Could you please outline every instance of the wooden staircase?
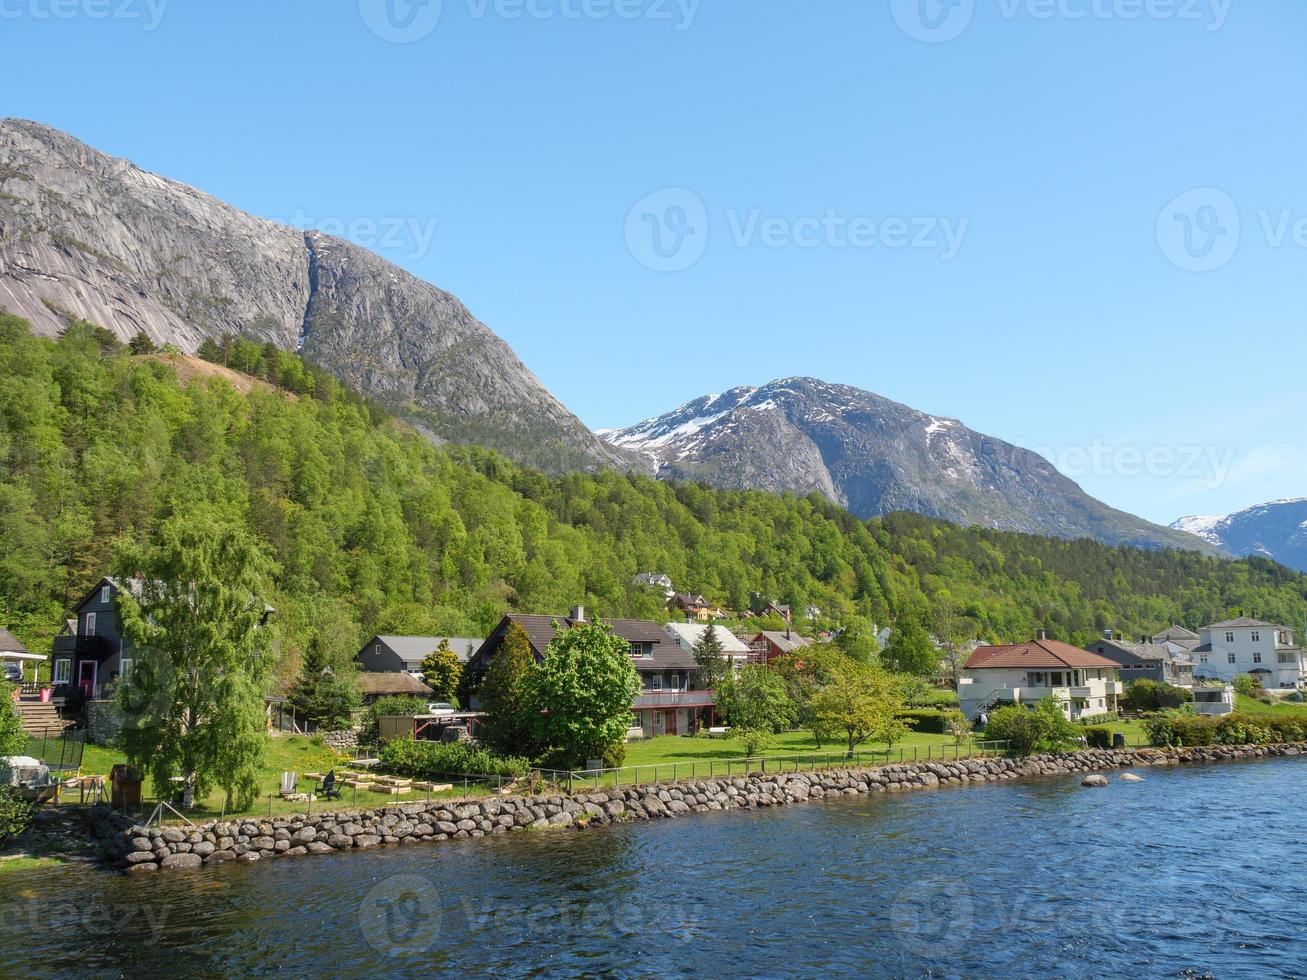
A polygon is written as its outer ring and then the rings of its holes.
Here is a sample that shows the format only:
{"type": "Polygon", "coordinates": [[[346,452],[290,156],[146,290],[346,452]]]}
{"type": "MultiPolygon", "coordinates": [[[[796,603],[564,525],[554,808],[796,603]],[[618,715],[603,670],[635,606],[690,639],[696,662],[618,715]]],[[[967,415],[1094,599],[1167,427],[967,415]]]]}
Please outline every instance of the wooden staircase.
{"type": "Polygon", "coordinates": [[[72,727],[74,723],[60,718],[56,707],[52,704],[38,701],[20,700],[16,704],[23,728],[28,734],[38,736],[63,732],[72,727]]]}

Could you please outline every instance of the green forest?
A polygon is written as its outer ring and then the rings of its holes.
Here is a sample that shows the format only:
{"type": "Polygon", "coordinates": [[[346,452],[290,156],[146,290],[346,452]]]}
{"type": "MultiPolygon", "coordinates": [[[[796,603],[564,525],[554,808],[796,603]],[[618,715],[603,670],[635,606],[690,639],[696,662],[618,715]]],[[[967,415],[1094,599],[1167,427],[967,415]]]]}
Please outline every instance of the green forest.
{"type": "Polygon", "coordinates": [[[1307,615],[1307,578],[1263,560],[1224,561],[1181,552],[1150,552],[960,527],[904,513],[862,522],[822,498],[717,490],[613,472],[547,477],[478,448],[437,447],[419,433],[293,355],[241,340],[207,344],[201,354],[253,378],[223,379],[203,361],[121,344],[97,327],[73,321],[59,340],[35,338],[22,319],[0,314],[0,619],[35,651],[46,651],[65,611],[106,571],[124,545],[147,546],[163,520],[184,514],[243,525],[257,538],[275,568],[272,596],[286,677],[314,639],[347,656],[372,632],[483,636],[507,609],[550,614],[583,602],[594,614],[665,618],[661,598],[631,584],[637,571],[666,571],[678,586],[740,610],[755,590],[797,607],[813,602],[831,624],[854,616],[883,626],[915,621],[945,639],[1022,640],[1043,627],[1054,637],[1084,644],[1107,628],[1151,634],[1175,621],[1193,627],[1240,612],[1299,626],[1307,615]]]}

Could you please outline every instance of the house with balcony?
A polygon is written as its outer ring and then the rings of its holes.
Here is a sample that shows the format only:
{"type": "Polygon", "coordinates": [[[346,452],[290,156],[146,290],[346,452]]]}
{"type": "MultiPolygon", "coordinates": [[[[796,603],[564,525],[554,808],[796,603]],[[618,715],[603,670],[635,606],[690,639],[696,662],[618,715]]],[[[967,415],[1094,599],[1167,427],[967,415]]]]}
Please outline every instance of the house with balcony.
{"type": "Polygon", "coordinates": [[[1119,679],[1126,685],[1142,679],[1188,689],[1194,684],[1194,666],[1190,654],[1177,652],[1172,645],[1141,637],[1137,642],[1124,639],[1110,630],[1105,632],[1104,638],[1089,645],[1086,650],[1118,663],[1119,679]]]}
{"type": "MultiPolygon", "coordinates": [[[[121,580],[107,576],[95,584],[73,609],[62,630],[54,639],[52,653],[52,680],[56,698],[83,701],[107,699],[117,684],[130,676],[136,660],[136,651],[125,641],[116,598],[125,590],[138,600],[144,598],[146,582],[140,579],[121,580]]],[[[265,624],[276,610],[265,604],[261,623],[265,624]]]]}
{"type": "Polygon", "coordinates": [[[1250,674],[1266,689],[1295,689],[1307,687],[1307,658],[1295,639],[1292,629],[1253,618],[1240,617],[1206,626],[1200,632],[1200,643],[1193,651],[1195,677],[1229,683],[1239,674],[1250,674]]]}
{"type": "MultiPolygon", "coordinates": [[[[631,657],[641,682],[641,689],[632,700],[633,728],[638,727],[645,737],[693,733],[706,724],[710,724],[715,706],[714,692],[702,690],[699,681],[700,671],[691,653],[686,652],[659,624],[645,620],[597,619],[629,644],[631,657]]],[[[524,631],[536,662],[542,661],[549,644],[559,632],[588,622],[584,607],[577,606],[567,615],[552,616],[510,613],[502,619],[469,661],[467,669],[476,687],[500,649],[510,627],[516,625],[524,631]]],[[[475,711],[481,707],[474,695],[470,705],[475,711]]]]}
{"type": "Polygon", "coordinates": [[[957,683],[960,708],[970,721],[1001,706],[1020,705],[1031,707],[1048,697],[1056,699],[1068,719],[1074,721],[1105,714],[1115,714],[1123,686],[1117,678],[1118,664],[1106,657],[1042,636],[1024,644],[979,647],[966,661],[957,683]]]}

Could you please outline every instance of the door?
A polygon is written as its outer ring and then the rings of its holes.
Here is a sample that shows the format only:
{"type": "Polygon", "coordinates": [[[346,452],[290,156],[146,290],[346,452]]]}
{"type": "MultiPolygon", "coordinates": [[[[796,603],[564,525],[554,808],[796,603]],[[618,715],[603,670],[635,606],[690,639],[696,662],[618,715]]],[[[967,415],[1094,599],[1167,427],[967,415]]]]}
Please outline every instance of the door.
{"type": "Polygon", "coordinates": [[[93,699],[96,680],[97,666],[96,661],[82,661],[79,666],[79,686],[88,699],[93,699]]]}
{"type": "Polygon", "coordinates": [[[678,713],[676,710],[670,710],[666,712],[666,734],[671,735],[678,735],[678,730],[677,719],[678,713]]]}

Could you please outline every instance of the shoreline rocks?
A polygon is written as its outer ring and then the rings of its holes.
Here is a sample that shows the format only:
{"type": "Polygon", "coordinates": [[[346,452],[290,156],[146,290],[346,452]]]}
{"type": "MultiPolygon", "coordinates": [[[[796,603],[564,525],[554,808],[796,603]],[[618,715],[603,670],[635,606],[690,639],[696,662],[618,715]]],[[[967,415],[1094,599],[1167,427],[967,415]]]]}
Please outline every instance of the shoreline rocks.
{"type": "Polygon", "coordinates": [[[1234,747],[1218,746],[1184,749],[1092,750],[1017,758],[980,758],[791,773],[758,773],[742,776],[643,785],[602,792],[561,793],[399,803],[372,810],[351,810],[265,818],[247,817],[184,827],[142,827],[102,806],[93,809],[92,828],[105,863],[131,874],[192,869],[234,861],[244,862],[482,837],[526,830],[541,832],[592,827],[630,821],[668,819],[699,813],[781,806],[835,797],[900,792],[1046,776],[1081,775],[1084,786],[1109,786],[1103,771],[1226,761],[1300,756],[1303,747],[1292,745],[1234,747]]]}

